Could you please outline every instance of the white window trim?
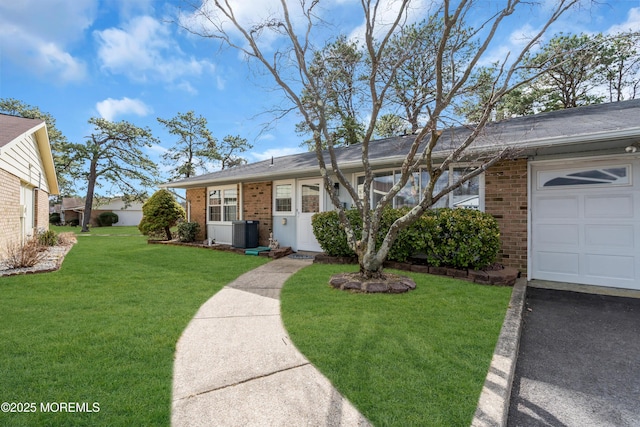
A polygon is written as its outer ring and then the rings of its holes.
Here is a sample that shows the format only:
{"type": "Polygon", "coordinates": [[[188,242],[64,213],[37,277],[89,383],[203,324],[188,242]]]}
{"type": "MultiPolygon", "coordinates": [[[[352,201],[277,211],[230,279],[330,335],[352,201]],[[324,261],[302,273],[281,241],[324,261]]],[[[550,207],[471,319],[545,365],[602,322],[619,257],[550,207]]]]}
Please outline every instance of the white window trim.
{"type": "MultiPolygon", "coordinates": [[[[485,174],[484,172],[479,175],[479,210],[483,212],[485,211],[485,174]]],[[[453,169],[459,169],[478,166],[478,165],[471,163],[456,163],[449,165],[448,174],[450,185],[453,174],[453,169]]],[[[393,177],[400,169],[382,169],[380,170],[375,170],[374,175],[377,173],[384,173],[391,172],[393,177]]],[[[353,173],[353,184],[357,191],[358,178],[364,176],[364,173],[353,173]]],[[[453,208],[453,197],[448,197],[448,207],[453,208]]],[[[422,167],[418,172],[418,173],[421,178],[422,167]]],[[[422,184],[420,181],[420,188],[422,188],[422,184]]]]}
{"type": "Polygon", "coordinates": [[[238,189],[238,184],[233,184],[235,185],[217,186],[207,187],[207,191],[206,196],[207,196],[206,203],[207,210],[206,211],[207,224],[231,224],[233,221],[210,221],[209,218],[210,199],[209,196],[210,191],[217,190],[221,192],[222,196],[221,215],[224,215],[224,190],[232,189],[236,190],[236,200],[237,217],[239,217],[240,209],[240,192],[238,189]]]}
{"type": "Polygon", "coordinates": [[[296,203],[296,180],[282,180],[280,181],[273,181],[272,202],[272,216],[291,216],[295,215],[296,203]],[[276,189],[278,185],[291,185],[291,211],[283,212],[276,212],[276,189]]]}

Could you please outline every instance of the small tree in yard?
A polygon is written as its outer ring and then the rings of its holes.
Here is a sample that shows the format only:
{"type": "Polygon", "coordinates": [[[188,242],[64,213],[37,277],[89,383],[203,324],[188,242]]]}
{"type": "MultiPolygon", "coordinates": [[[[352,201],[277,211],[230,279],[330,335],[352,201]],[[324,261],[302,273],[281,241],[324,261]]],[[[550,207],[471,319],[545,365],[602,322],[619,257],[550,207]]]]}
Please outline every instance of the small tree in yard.
{"type": "MultiPolygon", "coordinates": [[[[345,63],[347,80],[337,70],[342,61],[317,61],[325,53],[340,54],[328,48],[345,39],[335,31],[330,20],[344,15],[323,9],[325,2],[301,0],[297,2],[283,0],[270,3],[268,16],[247,18],[245,9],[234,0],[212,0],[193,5],[192,13],[181,15],[179,24],[194,34],[217,40],[236,49],[271,75],[292,106],[304,119],[304,127],[312,136],[311,142],[327,192],[346,232],[348,244],[358,258],[363,278],[383,278],[382,266],[398,234],[417,220],[440,199],[510,154],[509,149],[499,149],[482,159],[465,157],[467,149],[482,132],[500,99],[528,81],[518,80],[525,56],[539,43],[551,24],[580,0],[558,0],[534,9],[533,3],[517,0],[490,2],[471,0],[428,2],[431,6],[412,0],[361,0],[362,34],[357,44],[346,43],[358,53],[345,63]],[[517,11],[528,6],[540,16],[541,23],[519,51],[506,56],[492,69],[490,91],[479,106],[480,112],[467,137],[457,142],[443,161],[434,161],[434,152],[455,106],[461,104],[475,92],[479,73],[496,60],[487,58],[499,28],[517,11]],[[371,197],[375,172],[369,157],[369,146],[375,132],[378,119],[385,114],[397,111],[398,105],[411,106],[410,117],[413,126],[417,117],[425,124],[413,135],[397,180],[388,192],[374,203],[371,197]],[[361,141],[361,158],[364,175],[361,187],[354,185],[338,163],[335,148],[343,142],[335,136],[336,112],[349,112],[357,109],[359,117],[367,118],[361,141]],[[422,169],[431,179],[424,187],[419,203],[392,223],[379,246],[375,241],[381,229],[383,213],[411,178],[422,169]],[[479,166],[437,191],[436,183],[450,165],[464,159],[477,161],[479,166]],[[336,182],[348,193],[362,223],[362,232],[356,238],[354,227],[333,188],[336,182]],[[475,27],[470,27],[466,19],[474,19],[475,27]],[[418,50],[421,62],[415,61],[418,50]]],[[[536,70],[528,79],[532,80],[547,70],[536,70]]]]}
{"type": "Polygon", "coordinates": [[[146,235],[163,234],[167,240],[171,240],[172,236],[170,228],[175,226],[181,221],[185,219],[186,214],[181,205],[177,203],[172,193],[165,189],[161,189],[154,193],[143,205],[143,217],[138,227],[142,234],[146,235]]]}

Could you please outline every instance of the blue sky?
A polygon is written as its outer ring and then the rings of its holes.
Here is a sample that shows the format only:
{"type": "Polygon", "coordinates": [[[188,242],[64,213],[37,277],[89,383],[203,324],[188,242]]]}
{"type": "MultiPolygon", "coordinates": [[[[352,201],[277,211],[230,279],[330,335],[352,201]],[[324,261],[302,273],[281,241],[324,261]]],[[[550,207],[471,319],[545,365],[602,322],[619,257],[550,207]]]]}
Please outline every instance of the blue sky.
{"type": "MultiPolygon", "coordinates": [[[[274,84],[245,63],[234,50],[219,48],[218,43],[187,34],[169,21],[175,18],[182,1],[136,0],[0,0],[0,98],[16,98],[50,113],[56,118],[58,127],[72,142],[81,142],[92,131],[86,121],[91,117],[103,117],[114,121],[127,120],[137,125],[150,127],[162,143],[147,152],[154,160],[176,141],[157,121],[157,117],[167,119],[190,110],[206,117],[211,131],[219,139],[230,134],[246,138],[255,147],[244,156],[251,162],[304,150],[299,146],[303,138],[295,134],[294,127],[299,118],[293,113],[265,131],[262,126],[274,118],[267,112],[283,99],[274,89],[274,84]]],[[[552,28],[551,32],[612,32],[631,29],[640,31],[640,0],[603,0],[598,4],[585,7],[566,16],[552,28]]],[[[519,44],[522,34],[536,27],[535,15],[528,11],[513,18],[492,48],[492,56],[499,58],[519,44]]],[[[355,35],[362,23],[354,11],[360,0],[326,0],[322,3],[325,16],[340,20],[339,29],[346,34],[355,35]]],[[[232,0],[238,7],[238,14],[243,20],[254,21],[272,8],[276,0],[232,0]]],[[[499,2],[495,0],[479,1],[488,11],[499,2]]],[[[429,0],[415,0],[417,14],[429,0]]]]}

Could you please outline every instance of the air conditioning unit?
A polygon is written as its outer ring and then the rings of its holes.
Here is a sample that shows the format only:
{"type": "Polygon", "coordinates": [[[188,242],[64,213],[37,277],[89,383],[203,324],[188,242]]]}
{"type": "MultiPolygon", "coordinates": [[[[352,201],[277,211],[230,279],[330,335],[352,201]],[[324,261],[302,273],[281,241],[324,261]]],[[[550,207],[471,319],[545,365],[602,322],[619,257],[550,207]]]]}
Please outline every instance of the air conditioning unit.
{"type": "Polygon", "coordinates": [[[259,221],[232,221],[232,246],[236,248],[254,248],[258,246],[258,227],[259,221]]]}

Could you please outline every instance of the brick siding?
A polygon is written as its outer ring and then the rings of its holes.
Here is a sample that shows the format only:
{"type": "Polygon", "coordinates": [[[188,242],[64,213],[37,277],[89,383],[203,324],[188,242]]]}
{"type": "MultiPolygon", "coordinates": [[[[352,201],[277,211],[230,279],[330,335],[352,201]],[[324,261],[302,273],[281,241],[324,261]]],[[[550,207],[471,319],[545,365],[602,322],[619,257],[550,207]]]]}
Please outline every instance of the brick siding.
{"type": "Polygon", "coordinates": [[[21,234],[20,229],[21,224],[19,208],[20,204],[20,182],[19,178],[5,171],[0,169],[0,256],[5,256],[8,245],[18,242],[21,234]]]}
{"type": "Polygon", "coordinates": [[[269,237],[273,230],[272,205],[272,182],[259,182],[253,183],[243,184],[243,200],[244,198],[243,215],[245,220],[255,220],[259,221],[259,245],[266,246],[269,244],[269,237]]]}
{"type": "Polygon", "coordinates": [[[207,206],[207,195],[206,188],[195,188],[193,189],[187,189],[186,194],[186,198],[191,207],[190,216],[191,222],[196,222],[200,224],[200,229],[198,235],[196,236],[196,240],[205,240],[207,227],[206,228],[207,206]]]}
{"type": "Polygon", "coordinates": [[[36,230],[49,230],[49,193],[42,190],[37,190],[34,198],[36,207],[35,218],[35,224],[36,230]]]}
{"type": "Polygon", "coordinates": [[[503,161],[490,168],[485,175],[485,211],[495,216],[500,228],[502,246],[498,256],[498,262],[516,268],[524,273],[527,269],[527,228],[528,212],[527,189],[527,159],[522,159],[503,161]]]}

